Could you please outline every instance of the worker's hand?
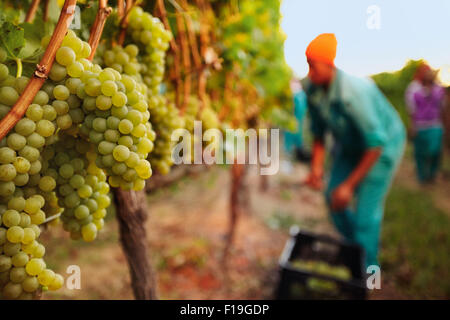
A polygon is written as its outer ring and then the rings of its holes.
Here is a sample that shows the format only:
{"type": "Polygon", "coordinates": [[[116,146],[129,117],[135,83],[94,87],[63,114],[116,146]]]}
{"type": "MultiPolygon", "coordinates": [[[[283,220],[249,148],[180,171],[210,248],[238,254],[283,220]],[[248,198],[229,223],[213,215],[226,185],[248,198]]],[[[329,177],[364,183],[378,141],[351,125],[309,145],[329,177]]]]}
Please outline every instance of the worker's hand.
{"type": "Polygon", "coordinates": [[[409,138],[415,138],[415,137],[417,133],[417,132],[414,126],[412,124],[408,129],[408,134],[409,138]]]}
{"type": "Polygon", "coordinates": [[[322,174],[313,172],[310,172],[308,176],[305,181],[305,184],[312,188],[316,190],[321,190],[323,187],[323,183],[322,174]]]}
{"type": "Polygon", "coordinates": [[[331,199],[331,207],[333,211],[339,211],[344,209],[347,208],[350,203],[352,199],[354,194],[354,190],[351,186],[344,182],[344,183],[341,184],[333,191],[331,199]]]}

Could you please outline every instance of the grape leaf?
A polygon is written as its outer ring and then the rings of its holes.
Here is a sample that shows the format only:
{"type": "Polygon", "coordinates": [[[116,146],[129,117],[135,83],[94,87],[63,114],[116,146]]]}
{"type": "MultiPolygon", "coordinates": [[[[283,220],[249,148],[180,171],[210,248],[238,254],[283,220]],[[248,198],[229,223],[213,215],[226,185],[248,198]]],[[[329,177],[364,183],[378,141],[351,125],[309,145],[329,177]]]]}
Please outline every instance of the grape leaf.
{"type": "Polygon", "coordinates": [[[25,44],[24,29],[11,23],[5,20],[0,27],[0,45],[5,49],[7,53],[9,58],[17,59],[20,52],[25,44]]]}

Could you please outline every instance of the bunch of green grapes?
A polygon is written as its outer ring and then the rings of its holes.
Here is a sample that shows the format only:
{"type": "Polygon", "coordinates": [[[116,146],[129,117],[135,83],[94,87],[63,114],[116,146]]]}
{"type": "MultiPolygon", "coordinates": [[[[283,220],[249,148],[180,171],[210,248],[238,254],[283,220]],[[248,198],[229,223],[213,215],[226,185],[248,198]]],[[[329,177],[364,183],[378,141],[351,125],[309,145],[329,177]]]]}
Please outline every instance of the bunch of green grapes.
{"type": "Polygon", "coordinates": [[[94,64],[85,58],[86,54],[90,53],[90,46],[78,38],[75,33],[69,31],[56,53],[56,61],[50,73],[50,79],[64,84],[55,85],[52,91],[54,98],[67,101],[73,95],[73,112],[75,117],[68,112],[71,123],[61,129],[65,130],[72,135],[79,135],[94,145],[97,154],[96,163],[98,167],[104,169],[109,177],[109,184],[114,187],[120,187],[125,190],[141,190],[145,185],[145,180],[151,176],[152,172],[150,164],[146,159],[153,146],[152,138],[154,134],[148,121],[150,117],[145,95],[145,88],[129,76],[123,75],[118,71],[112,68],[103,69],[100,65],[94,64]]]}
{"type": "MultiPolygon", "coordinates": [[[[58,103],[52,103],[49,94],[43,89],[38,92],[32,103],[28,108],[25,115],[0,142],[0,206],[1,210],[0,245],[0,293],[3,298],[11,299],[22,298],[32,298],[38,290],[44,288],[57,289],[62,286],[63,278],[47,268],[43,259],[45,247],[37,241],[40,234],[39,225],[46,221],[47,216],[57,213],[59,209],[54,192],[57,183],[54,178],[43,173],[45,166],[45,162],[41,155],[44,149],[54,143],[57,130],[62,128],[58,125],[58,103]]],[[[24,76],[16,78],[10,75],[8,69],[4,64],[0,64],[0,117],[4,117],[8,113],[25,89],[30,79],[24,76]]]]}
{"type": "Polygon", "coordinates": [[[20,192],[16,192],[9,200],[6,204],[0,204],[1,219],[0,230],[0,298],[9,299],[31,299],[37,294],[38,290],[46,289],[55,290],[59,289],[63,284],[63,279],[61,275],[55,273],[46,267],[43,257],[45,253],[45,247],[37,241],[41,232],[39,225],[45,221],[45,214],[42,210],[45,201],[43,197],[37,194],[27,198],[20,192]]]}
{"type": "Polygon", "coordinates": [[[177,129],[185,127],[183,120],[179,115],[179,111],[173,103],[167,103],[165,98],[161,96],[156,96],[153,100],[158,100],[157,104],[151,102],[152,109],[150,109],[152,113],[153,127],[156,133],[157,138],[155,142],[155,147],[149,158],[152,166],[162,174],[167,174],[170,170],[170,168],[173,164],[172,151],[176,141],[172,141],[172,133],[177,129]]]}
{"type": "Polygon", "coordinates": [[[141,54],[137,54],[137,60],[140,64],[139,71],[140,77],[147,88],[148,96],[148,103],[152,116],[150,120],[152,127],[156,134],[155,147],[151,154],[148,157],[153,167],[159,172],[163,174],[167,174],[173,164],[172,155],[172,150],[175,143],[171,140],[173,131],[184,126],[184,120],[180,117],[176,106],[172,103],[160,93],[165,70],[165,60],[166,54],[172,35],[170,31],[165,30],[164,26],[159,19],[144,11],[138,7],[134,7],[130,13],[128,32],[131,36],[133,43],[125,47],[125,50],[129,51],[137,46],[141,54]]]}
{"type": "Polygon", "coordinates": [[[143,53],[139,57],[139,61],[141,65],[140,72],[144,82],[149,89],[149,94],[153,96],[160,94],[160,85],[163,81],[165,69],[165,60],[166,52],[169,47],[169,43],[172,38],[172,33],[164,28],[163,24],[158,18],[154,17],[148,12],[144,12],[142,8],[138,7],[134,7],[131,11],[129,17],[129,25],[127,30],[130,35],[133,42],[143,49],[143,53]]]}
{"type": "Polygon", "coordinates": [[[71,136],[60,135],[60,141],[53,146],[46,149],[46,153],[45,157],[49,164],[48,174],[52,176],[57,182],[58,187],[56,193],[59,200],[59,206],[64,208],[61,217],[63,224],[63,228],[70,233],[72,239],[76,240],[81,238],[87,242],[93,241],[97,235],[97,231],[103,228],[104,222],[103,218],[106,216],[106,208],[110,205],[111,201],[108,195],[109,189],[105,173],[95,165],[96,152],[90,151],[91,145],[83,140],[77,139],[71,136]]]}

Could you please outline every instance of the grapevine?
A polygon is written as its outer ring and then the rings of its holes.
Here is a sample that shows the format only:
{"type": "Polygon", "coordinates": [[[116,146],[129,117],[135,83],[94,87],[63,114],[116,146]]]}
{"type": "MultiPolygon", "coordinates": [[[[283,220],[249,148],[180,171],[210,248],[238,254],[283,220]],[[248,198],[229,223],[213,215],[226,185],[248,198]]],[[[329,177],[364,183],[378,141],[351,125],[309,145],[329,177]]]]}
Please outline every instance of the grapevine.
{"type": "MultiPolygon", "coordinates": [[[[250,23],[262,27],[270,18],[274,21],[278,18],[262,16],[255,22],[248,18],[263,8],[248,0],[242,1],[240,8],[220,1],[213,4],[203,0],[174,2],[170,1],[117,1],[117,8],[109,7],[107,0],[89,1],[84,10],[97,10],[90,21],[84,20],[81,31],[67,29],[74,15],[75,0],[66,0],[61,8],[58,22],[54,25],[50,16],[51,1],[33,1],[28,9],[19,4],[19,10],[27,10],[25,21],[0,19],[0,192],[0,299],[38,299],[42,291],[60,289],[64,282],[63,277],[48,268],[44,260],[45,246],[39,239],[44,224],[61,225],[73,240],[94,241],[103,229],[107,208],[116,203],[122,238],[131,232],[127,226],[140,221],[134,230],[141,238],[122,241],[130,266],[138,255],[147,274],[152,270],[146,261],[145,232],[142,225],[145,218],[142,193],[133,193],[144,189],[154,170],[160,174],[168,174],[172,166],[173,132],[177,129],[186,129],[193,134],[195,120],[201,121],[204,129],[245,128],[251,126],[247,120],[262,110],[261,117],[267,119],[289,95],[281,89],[290,75],[277,48],[283,40],[279,33],[267,27],[263,28],[271,40],[263,40],[245,32],[250,23]],[[136,214],[125,214],[124,201],[130,203],[136,214]],[[39,39],[31,38],[31,28],[42,29],[39,39]],[[252,59],[258,49],[265,53],[257,59],[252,59]],[[279,71],[277,85],[273,87],[272,78],[279,71]],[[221,28],[221,32],[216,34],[213,27],[221,28]],[[273,67],[266,71],[267,60],[273,67]],[[256,102],[261,106],[247,108],[256,102]],[[264,90],[264,100],[258,95],[264,90]],[[26,44],[32,46],[32,51],[27,50],[26,44]],[[251,38],[242,39],[242,33],[251,38]],[[133,192],[122,194],[118,190],[133,192]],[[115,200],[110,190],[114,190],[115,200]]],[[[133,288],[137,297],[155,298],[154,284],[149,281],[150,290],[133,288]]],[[[132,280],[135,285],[146,273],[131,267],[132,280]]],[[[16,10],[16,6],[6,3],[5,9],[16,10]]],[[[277,8],[275,1],[266,1],[272,8],[277,8]]],[[[223,152],[217,143],[215,152],[223,152]]],[[[200,138],[194,136],[193,145],[200,138]]]]}

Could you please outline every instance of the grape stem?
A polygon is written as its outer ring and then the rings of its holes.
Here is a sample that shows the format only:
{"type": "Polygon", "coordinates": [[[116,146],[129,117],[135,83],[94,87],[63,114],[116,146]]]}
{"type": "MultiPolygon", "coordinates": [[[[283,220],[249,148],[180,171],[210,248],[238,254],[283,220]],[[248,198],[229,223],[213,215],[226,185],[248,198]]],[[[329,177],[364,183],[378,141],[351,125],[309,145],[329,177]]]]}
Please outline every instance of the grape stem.
{"type": "Polygon", "coordinates": [[[40,0],[33,0],[29,9],[26,16],[25,21],[26,22],[31,23],[34,19],[36,12],[40,2],[40,0]]]}
{"type": "MultiPolygon", "coordinates": [[[[188,40],[186,34],[186,28],[184,16],[184,12],[180,11],[176,16],[176,21],[178,32],[178,37],[180,45],[182,52],[182,58],[183,66],[184,70],[190,70],[190,54],[188,40]]],[[[180,109],[180,114],[183,115],[187,107],[189,98],[191,91],[191,80],[192,76],[191,73],[185,73],[184,75],[183,98],[182,103],[180,109]]]]}
{"type": "Polygon", "coordinates": [[[45,0],[44,7],[44,13],[43,18],[44,22],[47,22],[48,21],[49,11],[49,4],[50,0],[45,0]]]}
{"type": "Polygon", "coordinates": [[[124,14],[124,0],[118,0],[117,5],[117,10],[118,18],[121,19],[123,18],[124,14]]]}
{"type": "Polygon", "coordinates": [[[59,19],[53,34],[45,52],[32,77],[22,94],[9,112],[0,122],[0,140],[4,138],[7,134],[23,116],[36,95],[44,83],[50,71],[55,58],[56,52],[61,44],[74,15],[75,7],[77,0],[65,0],[59,19]]]}
{"type": "Polygon", "coordinates": [[[120,30],[118,44],[122,46],[125,40],[126,34],[127,29],[129,20],[129,14],[134,5],[134,1],[132,0],[128,0],[126,1],[125,12],[120,22],[120,30]]]}
{"type": "Polygon", "coordinates": [[[17,65],[16,78],[17,78],[21,77],[23,68],[22,64],[22,60],[20,58],[16,58],[15,60],[17,65]]]}
{"type": "Polygon", "coordinates": [[[89,58],[87,59],[92,60],[94,56],[102,35],[106,20],[112,11],[112,7],[107,7],[107,0],[99,0],[99,6],[96,17],[90,31],[89,45],[91,46],[91,52],[89,58]]]}
{"type": "Polygon", "coordinates": [[[191,47],[192,57],[196,68],[200,68],[201,66],[201,59],[199,50],[196,36],[194,32],[193,26],[193,22],[188,12],[189,8],[186,0],[181,1],[183,8],[185,11],[185,18],[186,26],[189,42],[191,47]]]}
{"type": "MultiPolygon", "coordinates": [[[[179,48],[176,42],[175,36],[170,41],[170,45],[173,56],[174,63],[173,64],[173,68],[171,68],[171,73],[170,77],[175,88],[175,103],[178,108],[180,107],[180,99],[181,95],[180,92],[182,84],[180,65],[180,57],[179,48]]],[[[157,7],[159,11],[161,19],[167,31],[171,31],[170,25],[168,20],[167,13],[164,2],[164,0],[157,0],[157,7]]]]}

